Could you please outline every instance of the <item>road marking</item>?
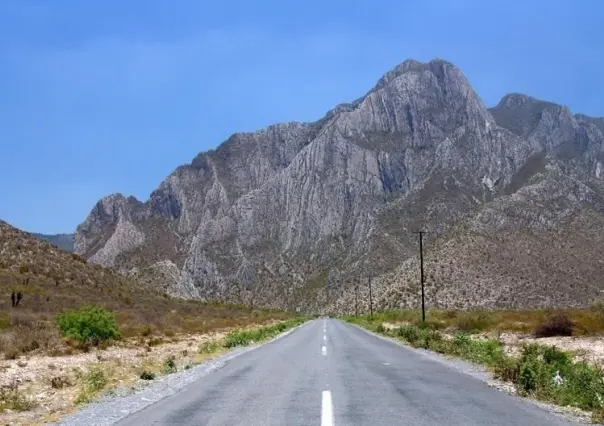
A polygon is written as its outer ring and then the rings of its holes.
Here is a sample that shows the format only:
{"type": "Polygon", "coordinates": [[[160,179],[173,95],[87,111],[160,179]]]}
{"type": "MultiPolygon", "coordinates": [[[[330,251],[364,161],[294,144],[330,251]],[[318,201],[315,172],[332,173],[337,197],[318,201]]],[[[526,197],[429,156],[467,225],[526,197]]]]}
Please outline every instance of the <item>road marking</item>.
{"type": "Polygon", "coordinates": [[[321,426],[333,426],[334,422],[333,415],[333,411],[331,393],[330,391],[322,391],[322,405],[321,422],[321,426]]]}
{"type": "Polygon", "coordinates": [[[322,355],[326,356],[327,350],[326,346],[323,345],[322,348],[322,355]]]}
{"type": "Polygon", "coordinates": [[[323,339],[325,342],[327,338],[326,339],[326,335],[325,336],[324,334],[323,339]]]}

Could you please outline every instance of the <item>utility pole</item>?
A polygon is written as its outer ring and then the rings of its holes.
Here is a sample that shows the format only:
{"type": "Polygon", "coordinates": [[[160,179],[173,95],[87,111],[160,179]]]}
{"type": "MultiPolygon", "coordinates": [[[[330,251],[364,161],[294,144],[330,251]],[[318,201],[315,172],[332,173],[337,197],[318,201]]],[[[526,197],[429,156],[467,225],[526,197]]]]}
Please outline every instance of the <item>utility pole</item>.
{"type": "Polygon", "coordinates": [[[372,278],[368,277],[369,287],[370,309],[370,318],[373,318],[373,311],[372,294],[372,286],[371,279],[372,278]]]}
{"type": "Polygon", "coordinates": [[[355,280],[355,316],[358,316],[358,282],[359,281],[355,280]]]}
{"type": "Polygon", "coordinates": [[[420,259],[420,271],[421,293],[421,301],[422,319],[422,323],[425,323],[425,302],[424,283],[424,279],[423,256],[423,235],[426,231],[418,231],[413,233],[419,234],[420,259]]]}

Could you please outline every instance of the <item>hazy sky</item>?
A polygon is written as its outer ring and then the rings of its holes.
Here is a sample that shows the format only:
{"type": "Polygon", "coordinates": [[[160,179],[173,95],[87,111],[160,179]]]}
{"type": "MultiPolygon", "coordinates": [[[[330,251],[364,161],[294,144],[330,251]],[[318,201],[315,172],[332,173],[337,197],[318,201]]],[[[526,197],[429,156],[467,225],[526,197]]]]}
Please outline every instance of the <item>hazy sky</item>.
{"type": "Polygon", "coordinates": [[[233,132],[254,130],[275,122],[316,120],[338,103],[353,100],[371,88],[382,74],[408,57],[425,61],[435,57],[445,58],[460,67],[489,107],[507,92],[521,92],[568,105],[573,111],[604,117],[604,0],[408,1],[260,1],[163,1],[1,0],[0,9],[0,218],[24,230],[50,233],[74,231],[100,197],[117,191],[143,200],[177,166],[191,161],[198,152],[216,147],[233,132]]]}

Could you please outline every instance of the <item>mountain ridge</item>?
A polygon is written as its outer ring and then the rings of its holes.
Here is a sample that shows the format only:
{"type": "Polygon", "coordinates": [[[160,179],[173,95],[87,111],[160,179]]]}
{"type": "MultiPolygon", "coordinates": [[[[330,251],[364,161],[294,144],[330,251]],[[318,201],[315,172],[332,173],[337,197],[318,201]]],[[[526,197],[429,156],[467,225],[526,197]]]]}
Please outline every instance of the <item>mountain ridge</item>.
{"type": "MultiPolygon", "coordinates": [[[[586,178],[601,179],[603,134],[598,119],[570,113],[569,108],[517,94],[505,95],[495,108],[487,108],[460,70],[447,61],[436,60],[423,64],[413,60],[404,62],[383,76],[369,92],[351,103],[339,105],[313,123],[282,123],[251,133],[235,133],[216,149],[204,152],[169,175],[144,203],[120,194],[102,198],[76,232],[76,251],[94,262],[138,272],[163,270],[168,279],[161,283],[171,294],[196,298],[234,298],[253,288],[266,303],[286,304],[283,287],[300,298],[314,288],[315,303],[328,305],[326,288],[345,294],[347,277],[355,275],[359,260],[375,257],[371,252],[385,242],[379,235],[389,214],[388,209],[416,196],[416,202],[399,212],[409,226],[427,225],[443,234],[461,219],[503,195],[512,196],[548,167],[558,167],[562,174],[574,173],[586,178]],[[419,209],[415,217],[407,213],[419,209]]],[[[388,257],[373,260],[372,275],[381,276],[395,269],[397,261],[388,257]]],[[[411,250],[388,245],[405,259],[411,257],[411,250]]]]}

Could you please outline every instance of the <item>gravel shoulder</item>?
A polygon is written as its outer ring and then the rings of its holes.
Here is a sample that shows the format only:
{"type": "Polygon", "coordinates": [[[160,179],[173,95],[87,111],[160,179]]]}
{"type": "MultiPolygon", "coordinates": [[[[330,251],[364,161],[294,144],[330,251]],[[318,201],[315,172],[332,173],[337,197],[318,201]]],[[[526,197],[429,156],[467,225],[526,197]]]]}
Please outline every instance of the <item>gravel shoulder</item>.
{"type": "Polygon", "coordinates": [[[74,414],[52,425],[60,426],[88,426],[92,425],[99,426],[112,425],[125,417],[180,391],[192,383],[225,366],[227,362],[243,354],[256,349],[262,345],[281,338],[287,335],[298,327],[295,327],[266,342],[259,344],[241,348],[237,348],[192,368],[165,376],[153,381],[147,382],[140,380],[130,387],[117,389],[115,395],[105,396],[94,402],[87,405],[74,414]]]}

